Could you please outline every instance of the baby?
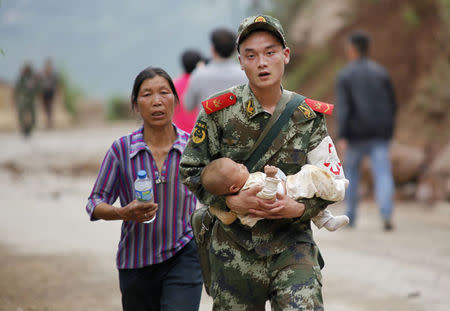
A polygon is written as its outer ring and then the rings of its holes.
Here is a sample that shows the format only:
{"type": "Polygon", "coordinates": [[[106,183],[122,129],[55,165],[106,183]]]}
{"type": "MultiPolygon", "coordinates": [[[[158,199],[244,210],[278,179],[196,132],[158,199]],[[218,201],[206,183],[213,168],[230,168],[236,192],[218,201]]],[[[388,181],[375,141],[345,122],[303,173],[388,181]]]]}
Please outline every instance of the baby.
{"type": "MultiPolygon", "coordinates": [[[[305,198],[320,197],[326,200],[337,202],[343,200],[348,181],[344,178],[340,180],[336,180],[328,172],[310,164],[304,165],[300,171],[294,175],[286,176],[282,171],[275,167],[266,165],[264,169],[265,173],[257,172],[250,174],[245,166],[234,161],[225,157],[214,160],[205,167],[201,175],[201,182],[205,190],[215,195],[227,195],[236,193],[240,191],[244,191],[254,186],[262,186],[263,188],[256,196],[265,199],[272,199],[276,198],[276,193],[286,194],[294,199],[305,198]]],[[[330,231],[334,231],[341,227],[346,225],[350,221],[346,215],[334,216],[326,208],[311,220],[319,229],[323,227],[330,231]]],[[[210,205],[211,212],[225,224],[232,224],[238,217],[242,224],[253,227],[260,218],[253,217],[249,215],[237,214],[233,212],[227,212],[210,205]]]]}

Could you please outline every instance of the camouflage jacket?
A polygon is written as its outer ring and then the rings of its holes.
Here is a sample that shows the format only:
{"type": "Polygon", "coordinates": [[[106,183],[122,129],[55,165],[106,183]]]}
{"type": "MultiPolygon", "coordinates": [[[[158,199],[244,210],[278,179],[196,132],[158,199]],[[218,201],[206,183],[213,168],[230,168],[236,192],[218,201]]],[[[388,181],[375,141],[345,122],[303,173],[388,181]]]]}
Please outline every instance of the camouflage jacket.
{"type": "MultiPolygon", "coordinates": [[[[248,85],[238,85],[212,96],[211,100],[223,94],[229,94],[236,97],[236,103],[207,115],[204,108],[200,113],[180,163],[180,173],[183,182],[197,197],[204,204],[220,206],[220,208],[227,209],[224,198],[215,196],[205,191],[200,182],[200,175],[203,168],[211,161],[220,157],[228,157],[239,163],[243,163],[252,146],[256,141],[270,117],[269,113],[265,112],[248,85]]],[[[230,238],[246,249],[254,249],[258,254],[266,256],[282,252],[289,246],[298,241],[314,243],[310,223],[310,219],[315,216],[331,202],[315,197],[311,199],[303,199],[297,200],[305,204],[305,212],[301,217],[293,219],[270,220],[266,219],[260,220],[252,229],[236,221],[230,225],[220,224],[230,238]]],[[[288,123],[283,126],[281,132],[255,167],[262,169],[265,164],[277,166],[288,175],[297,173],[306,162],[306,155],[308,151],[314,148],[328,135],[323,114],[314,112],[303,100],[293,114],[288,123]],[[305,143],[302,139],[305,133],[312,131],[309,141],[305,143]],[[313,120],[320,117],[317,127],[313,128],[313,120]]],[[[293,93],[283,89],[282,100],[289,100],[293,93]]]]}
{"type": "Polygon", "coordinates": [[[15,99],[19,102],[19,104],[24,101],[27,102],[33,101],[36,94],[37,94],[38,90],[38,82],[35,76],[31,73],[26,73],[21,75],[16,83],[15,87],[14,92],[15,99]]]}

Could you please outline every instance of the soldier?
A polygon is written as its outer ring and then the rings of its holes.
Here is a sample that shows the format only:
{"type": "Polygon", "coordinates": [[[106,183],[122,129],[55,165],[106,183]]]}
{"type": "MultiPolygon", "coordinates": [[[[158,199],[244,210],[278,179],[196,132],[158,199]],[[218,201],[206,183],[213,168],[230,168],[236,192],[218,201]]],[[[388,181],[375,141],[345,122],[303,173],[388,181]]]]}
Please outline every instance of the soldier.
{"type": "Polygon", "coordinates": [[[237,46],[239,62],[250,82],[245,85],[238,85],[214,95],[202,103],[204,108],[199,116],[180,164],[180,171],[183,181],[202,203],[228,211],[264,218],[251,228],[244,226],[238,220],[228,225],[215,221],[209,246],[209,257],[211,285],[206,289],[213,298],[213,310],[264,310],[266,301],[270,300],[273,310],[323,310],[321,272],[324,262],[313,239],[310,223],[310,219],[326,208],[330,202],[317,197],[295,200],[285,195],[277,194],[277,200],[268,201],[255,197],[262,187],[254,187],[235,195],[214,196],[205,191],[200,181],[201,172],[208,163],[220,157],[228,157],[239,163],[243,163],[272,115],[293,102],[291,98],[302,98],[295,103],[293,112],[267,150],[259,157],[251,172],[262,169],[265,164],[277,166],[287,174],[296,174],[305,163],[326,165],[333,175],[342,177],[343,173],[333,143],[328,135],[323,112],[332,112],[332,106],[305,98],[282,88],[281,83],[285,65],[289,63],[290,50],[286,45],[284,32],[279,21],[271,16],[251,16],[243,20],[238,29],[237,46]]]}
{"type": "Polygon", "coordinates": [[[56,94],[59,82],[58,81],[58,77],[55,71],[54,71],[52,63],[50,59],[46,59],[44,70],[41,76],[41,88],[42,102],[47,119],[47,129],[51,129],[53,126],[53,109],[55,94],[56,94]]]}
{"type": "Polygon", "coordinates": [[[36,116],[35,109],[35,98],[37,91],[38,86],[38,82],[30,63],[26,62],[23,67],[20,75],[16,83],[14,91],[14,98],[18,115],[19,123],[22,134],[26,137],[29,137],[35,125],[36,116]]]}

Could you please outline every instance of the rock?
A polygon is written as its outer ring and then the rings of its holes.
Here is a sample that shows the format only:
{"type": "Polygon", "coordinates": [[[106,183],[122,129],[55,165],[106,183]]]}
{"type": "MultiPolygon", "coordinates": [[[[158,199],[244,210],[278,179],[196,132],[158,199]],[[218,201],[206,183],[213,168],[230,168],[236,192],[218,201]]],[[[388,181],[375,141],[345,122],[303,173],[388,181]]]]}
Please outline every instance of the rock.
{"type": "Polygon", "coordinates": [[[412,200],[415,198],[417,190],[417,184],[412,182],[410,182],[403,185],[400,185],[396,187],[395,195],[395,199],[398,200],[412,200]]]}
{"type": "Polygon", "coordinates": [[[391,160],[395,184],[404,184],[414,182],[421,174],[423,172],[426,160],[426,154],[422,149],[393,142],[391,149],[391,160]]]}
{"type": "MultiPolygon", "coordinates": [[[[416,182],[419,176],[422,174],[426,160],[425,152],[422,149],[393,142],[391,146],[390,155],[393,173],[394,181],[398,189],[401,193],[398,198],[407,199],[415,196],[412,193],[416,192],[416,182]]],[[[361,167],[361,183],[363,184],[362,188],[367,189],[360,194],[367,196],[373,192],[373,179],[371,169],[370,157],[366,157],[362,162],[361,167]],[[369,187],[370,191],[366,191],[369,187]]]]}
{"type": "Polygon", "coordinates": [[[450,143],[448,143],[436,156],[434,160],[432,162],[430,168],[430,173],[445,176],[450,176],[450,143]]]}
{"type": "Polygon", "coordinates": [[[439,151],[431,163],[428,170],[421,176],[416,194],[416,198],[421,201],[429,201],[427,202],[445,200],[450,201],[450,142],[444,148],[439,151]]]}
{"type": "MultiPolygon", "coordinates": [[[[430,201],[434,196],[435,190],[432,190],[436,187],[434,184],[426,183],[419,190],[417,180],[424,174],[424,170],[426,166],[426,153],[421,149],[416,147],[404,145],[394,141],[391,145],[390,154],[394,180],[396,187],[395,199],[402,200],[409,200],[420,197],[422,201],[430,201]]],[[[363,198],[372,198],[374,190],[373,175],[371,169],[370,157],[366,156],[361,163],[361,181],[359,189],[359,195],[363,198]]]]}
{"type": "Polygon", "coordinates": [[[330,0],[323,0],[321,1],[312,1],[301,8],[297,14],[290,28],[289,34],[290,38],[294,45],[317,46],[324,44],[331,37],[345,25],[347,16],[351,13],[353,8],[351,1],[345,0],[338,1],[330,0]]]}

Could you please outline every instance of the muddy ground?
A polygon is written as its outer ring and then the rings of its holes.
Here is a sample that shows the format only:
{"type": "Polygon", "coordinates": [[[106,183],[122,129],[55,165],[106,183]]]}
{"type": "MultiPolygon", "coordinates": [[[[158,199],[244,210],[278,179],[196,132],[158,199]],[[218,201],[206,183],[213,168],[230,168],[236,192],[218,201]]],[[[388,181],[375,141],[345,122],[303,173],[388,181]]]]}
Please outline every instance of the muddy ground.
{"type": "MultiPolygon", "coordinates": [[[[14,132],[0,133],[2,148],[0,155],[0,196],[1,200],[0,237],[0,311],[89,310],[121,310],[117,276],[114,260],[120,229],[119,222],[90,222],[84,208],[100,162],[105,152],[114,139],[137,127],[136,123],[123,123],[105,127],[70,129],[55,131],[38,131],[27,141],[14,132]]],[[[382,231],[378,212],[373,202],[363,202],[357,227],[336,232],[315,231],[317,242],[326,261],[323,271],[325,305],[327,310],[364,311],[380,310],[437,311],[448,310],[450,283],[450,205],[444,202],[431,205],[424,205],[412,202],[396,202],[395,219],[396,231],[388,233],[382,231]]],[[[211,300],[203,294],[201,310],[211,310],[211,300]]],[[[344,204],[337,204],[331,208],[335,214],[344,213],[344,204]]]]}

